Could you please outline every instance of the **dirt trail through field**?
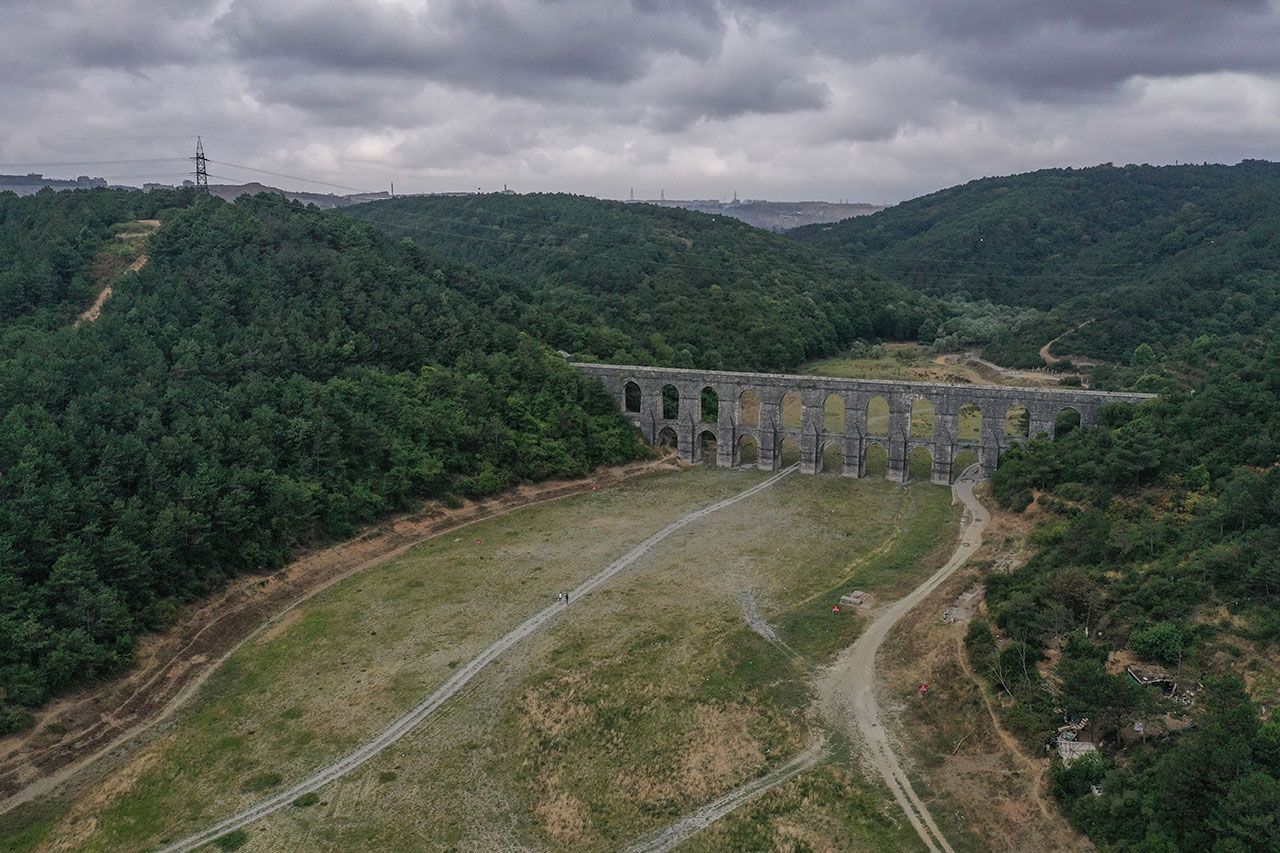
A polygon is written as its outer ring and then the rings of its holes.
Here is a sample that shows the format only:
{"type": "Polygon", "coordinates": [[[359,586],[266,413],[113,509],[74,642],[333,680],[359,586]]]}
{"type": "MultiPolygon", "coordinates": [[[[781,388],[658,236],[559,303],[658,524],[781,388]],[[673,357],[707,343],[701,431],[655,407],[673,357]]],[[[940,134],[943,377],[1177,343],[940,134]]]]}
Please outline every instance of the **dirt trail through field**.
{"type": "Polygon", "coordinates": [[[27,731],[0,741],[0,814],[54,789],[107,755],[118,752],[132,740],[172,714],[239,645],[302,602],[340,580],[392,558],[430,538],[531,505],[586,492],[675,466],[674,453],[661,459],[601,470],[589,478],[520,487],[487,502],[469,503],[454,511],[437,507],[381,525],[348,542],[317,551],[270,575],[246,576],[232,582],[221,597],[192,610],[170,630],[143,641],[134,671],[51,705],[38,714],[34,725],[27,731]]]}
{"type": "Polygon", "coordinates": [[[826,738],[820,738],[789,762],[727,794],[655,834],[651,835],[627,848],[627,853],[666,853],[718,820],[801,772],[816,765],[825,754],[826,738]]]}
{"type": "Polygon", "coordinates": [[[755,590],[749,590],[739,594],[738,599],[743,616],[750,628],[757,634],[763,638],[788,657],[795,661],[803,661],[802,656],[788,645],[778,634],[774,627],[766,621],[761,613],[758,595],[755,590]]]}
{"type": "Polygon", "coordinates": [[[893,749],[887,732],[881,721],[875,681],[875,658],[883,642],[895,625],[960,567],[979,546],[989,515],[972,494],[977,471],[974,465],[952,486],[953,493],[966,507],[958,544],[950,559],[927,580],[904,597],[883,609],[867,628],[818,679],[819,706],[831,722],[840,725],[863,743],[869,761],[878,770],[913,827],[927,848],[934,853],[954,851],[934,821],[928,809],[915,792],[893,749]]]}
{"type": "Polygon", "coordinates": [[[683,516],[649,537],[570,591],[568,602],[551,604],[524,621],[465,664],[460,665],[443,684],[375,737],[346,756],[299,783],[202,831],[164,848],[164,853],[175,853],[194,849],[255,821],[353,771],[405,736],[455,695],[490,663],[537,632],[551,624],[570,607],[581,606],[590,594],[645,556],[663,541],[686,526],[761,492],[795,471],[794,465],[769,478],[726,499],[683,516]]]}

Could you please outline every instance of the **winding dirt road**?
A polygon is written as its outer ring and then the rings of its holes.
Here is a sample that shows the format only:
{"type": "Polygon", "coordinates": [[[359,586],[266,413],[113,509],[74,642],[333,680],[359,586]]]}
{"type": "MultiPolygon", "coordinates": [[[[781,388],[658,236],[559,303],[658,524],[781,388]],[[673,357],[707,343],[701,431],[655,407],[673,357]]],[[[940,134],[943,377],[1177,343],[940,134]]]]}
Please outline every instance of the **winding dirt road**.
{"type": "Polygon", "coordinates": [[[376,736],[341,759],[288,789],[165,848],[164,853],[191,850],[253,822],[353,771],[402,738],[455,695],[490,663],[527,638],[550,624],[570,606],[578,605],[591,593],[643,557],[666,538],[692,523],[767,489],[797,469],[793,466],[731,497],[686,515],[646,539],[571,591],[569,604],[554,603],[537,612],[499,639],[477,656],[459,667],[442,685],[376,736]]]}
{"type": "Polygon", "coordinates": [[[990,515],[973,495],[977,469],[973,465],[952,487],[954,496],[965,505],[958,545],[949,560],[924,583],[882,611],[852,645],[848,647],[819,679],[818,686],[820,707],[831,722],[843,727],[863,743],[870,761],[880,773],[913,827],[928,849],[934,853],[955,853],[914,790],[894,752],[888,735],[881,721],[880,707],[876,695],[875,658],[886,637],[896,624],[966,562],[980,544],[990,515]]]}

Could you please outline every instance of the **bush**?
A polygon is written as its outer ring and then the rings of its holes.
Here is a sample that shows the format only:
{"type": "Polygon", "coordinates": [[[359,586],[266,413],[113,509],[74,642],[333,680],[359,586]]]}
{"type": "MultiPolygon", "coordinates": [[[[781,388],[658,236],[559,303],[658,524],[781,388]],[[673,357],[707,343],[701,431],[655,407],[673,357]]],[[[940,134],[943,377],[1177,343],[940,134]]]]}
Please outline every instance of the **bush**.
{"type": "Polygon", "coordinates": [[[1050,774],[1052,791],[1058,799],[1071,800],[1091,793],[1093,785],[1101,784],[1110,768],[1110,762],[1101,754],[1094,752],[1085,754],[1075,759],[1068,765],[1055,761],[1050,774]]]}
{"type": "Polygon", "coordinates": [[[268,772],[254,775],[245,780],[241,787],[242,791],[248,793],[263,791],[281,784],[283,778],[280,773],[272,772],[268,772]]]}
{"type": "Polygon", "coordinates": [[[292,805],[299,808],[305,808],[316,804],[320,800],[317,792],[308,792],[293,800],[292,805]]]}
{"type": "Polygon", "coordinates": [[[221,836],[214,841],[215,846],[224,851],[233,851],[238,849],[244,845],[248,839],[247,833],[241,829],[230,832],[221,836]]]}
{"type": "Polygon", "coordinates": [[[1145,659],[1159,661],[1175,666],[1180,663],[1185,639],[1185,635],[1180,627],[1171,623],[1166,622],[1132,633],[1130,640],[1130,646],[1137,655],[1145,659]]]}

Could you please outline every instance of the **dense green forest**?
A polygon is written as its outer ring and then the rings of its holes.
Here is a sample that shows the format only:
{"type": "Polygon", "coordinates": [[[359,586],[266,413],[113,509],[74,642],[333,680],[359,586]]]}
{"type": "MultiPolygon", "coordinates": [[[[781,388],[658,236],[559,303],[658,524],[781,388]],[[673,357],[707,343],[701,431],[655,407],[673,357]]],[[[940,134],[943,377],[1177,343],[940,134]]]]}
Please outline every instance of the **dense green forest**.
{"type": "Polygon", "coordinates": [[[1053,169],[1005,177],[985,178],[911,200],[872,215],[790,231],[793,238],[852,260],[928,294],[964,294],[973,299],[1038,308],[1049,313],[1019,324],[985,350],[988,357],[1011,366],[1039,366],[1038,348],[1051,338],[1092,320],[1059,342],[1053,351],[1128,364],[1136,348],[1145,343],[1161,358],[1202,338],[1201,349],[1229,349],[1258,332],[1280,308],[1280,164],[1247,160],[1234,166],[1101,166],[1084,169],[1053,169]]]}
{"type": "Polygon", "coordinates": [[[516,324],[499,286],[481,275],[444,263],[409,242],[392,241],[365,224],[261,196],[231,205],[207,198],[165,213],[165,225],[151,238],[149,266],[122,279],[99,320],[72,328],[62,307],[90,294],[80,285],[108,218],[154,212],[141,193],[98,190],[24,199],[0,196],[5,209],[31,207],[38,212],[10,214],[19,238],[5,268],[28,317],[0,330],[0,731],[23,725],[25,711],[58,690],[119,670],[130,661],[139,632],[165,625],[181,602],[212,591],[235,573],[276,568],[306,544],[349,535],[359,525],[423,499],[488,495],[514,482],[585,474],[593,466],[635,458],[644,450],[609,398],[516,324]],[[66,236],[74,255],[48,262],[61,291],[38,273],[47,265],[20,223],[39,223],[43,214],[55,220],[36,232],[66,236]],[[35,321],[41,304],[64,319],[60,326],[35,321]]]}
{"type": "Polygon", "coordinates": [[[1097,842],[1120,849],[1278,849],[1280,843],[1280,722],[1263,717],[1259,704],[1272,708],[1280,698],[1275,656],[1280,637],[1280,355],[1274,317],[1265,336],[1224,360],[1199,387],[1141,405],[1106,410],[1103,425],[1050,440],[1042,437],[1007,453],[992,480],[993,493],[1002,505],[1021,511],[1035,498],[1043,517],[1032,535],[1037,555],[1019,569],[987,578],[987,599],[992,625],[976,620],[967,636],[970,653],[995,686],[1015,701],[1009,719],[1032,743],[1049,739],[1065,718],[1086,717],[1103,751],[1055,770],[1055,789],[1071,818],[1097,842]],[[1128,649],[1149,665],[1164,667],[1199,695],[1190,708],[1105,667],[1110,652],[1128,649]],[[1165,715],[1194,723],[1191,729],[1163,734],[1165,715]],[[1135,742],[1134,723],[1142,723],[1152,736],[1135,742]]]}
{"type": "Polygon", "coordinates": [[[847,263],[730,218],[644,204],[627,204],[579,196],[490,194],[461,197],[415,197],[376,202],[344,209],[344,213],[369,220],[396,237],[408,237],[447,258],[486,270],[509,282],[511,304],[521,300],[521,326],[558,349],[611,362],[728,369],[788,369],[817,356],[830,355],[861,339],[915,339],[922,329],[934,329],[944,314],[936,304],[847,263]]]}

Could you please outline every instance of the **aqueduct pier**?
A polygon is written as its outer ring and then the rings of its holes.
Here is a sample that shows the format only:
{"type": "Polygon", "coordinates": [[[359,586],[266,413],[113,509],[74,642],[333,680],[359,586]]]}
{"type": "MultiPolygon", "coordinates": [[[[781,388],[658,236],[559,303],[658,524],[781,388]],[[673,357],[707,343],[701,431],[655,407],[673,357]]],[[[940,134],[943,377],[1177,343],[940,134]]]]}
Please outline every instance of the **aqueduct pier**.
{"type": "Polygon", "coordinates": [[[983,477],[992,473],[1006,449],[1041,433],[1055,435],[1060,416],[1075,412],[1082,428],[1096,423],[1101,408],[1112,403],[1138,403],[1156,395],[1055,388],[1033,388],[936,383],[573,363],[584,374],[599,379],[650,444],[673,443],[681,459],[697,461],[714,444],[716,465],[729,468],[742,464],[744,447],[756,446],[756,466],[769,471],[779,468],[785,442],[795,441],[802,473],[818,473],[838,449],[841,475],[865,477],[869,451],[880,446],[885,454],[887,479],[903,483],[908,477],[910,455],[918,448],[929,452],[931,480],[942,485],[953,481],[955,458],[969,448],[975,451],[983,477]],[[932,431],[912,429],[913,410],[924,422],[922,411],[932,408],[932,431]],[[975,435],[961,436],[961,420],[970,425],[980,416],[975,435]],[[1021,414],[1021,428],[1011,428],[1010,412],[1021,414]],[[703,399],[715,402],[711,412],[703,413],[703,399]]]}

